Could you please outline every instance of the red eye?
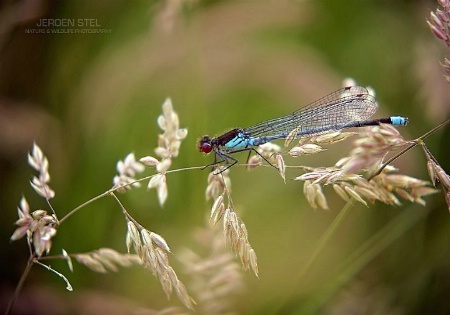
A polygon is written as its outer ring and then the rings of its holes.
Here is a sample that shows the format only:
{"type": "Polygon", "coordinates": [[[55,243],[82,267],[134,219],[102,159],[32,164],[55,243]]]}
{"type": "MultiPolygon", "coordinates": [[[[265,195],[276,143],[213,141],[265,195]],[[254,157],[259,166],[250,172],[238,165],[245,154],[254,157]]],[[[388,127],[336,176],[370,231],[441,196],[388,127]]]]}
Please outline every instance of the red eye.
{"type": "Polygon", "coordinates": [[[212,141],[212,140],[209,136],[205,135],[199,140],[198,145],[198,149],[199,151],[207,154],[211,152],[213,148],[212,141]]]}
{"type": "Polygon", "coordinates": [[[205,153],[210,153],[212,151],[212,147],[210,143],[202,143],[199,148],[199,151],[205,153]]]}

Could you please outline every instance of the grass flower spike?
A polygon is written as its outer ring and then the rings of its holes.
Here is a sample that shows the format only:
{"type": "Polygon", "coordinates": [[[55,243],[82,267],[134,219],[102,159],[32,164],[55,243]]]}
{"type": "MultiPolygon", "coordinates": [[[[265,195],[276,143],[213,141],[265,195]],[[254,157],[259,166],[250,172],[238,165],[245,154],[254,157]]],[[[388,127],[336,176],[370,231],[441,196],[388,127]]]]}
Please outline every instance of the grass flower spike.
{"type": "Polygon", "coordinates": [[[157,190],[158,198],[161,207],[165,202],[168,195],[168,190],[166,180],[166,172],[172,164],[172,158],[178,157],[181,141],[186,138],[188,131],[184,128],[179,128],[179,121],[178,114],[173,109],[172,101],[168,98],[162,105],[163,114],[158,117],[157,121],[159,126],[165,133],[158,135],[158,146],[155,150],[155,153],[160,159],[150,156],[141,157],[140,162],[148,166],[156,167],[158,174],[149,181],[148,188],[157,190]]]}

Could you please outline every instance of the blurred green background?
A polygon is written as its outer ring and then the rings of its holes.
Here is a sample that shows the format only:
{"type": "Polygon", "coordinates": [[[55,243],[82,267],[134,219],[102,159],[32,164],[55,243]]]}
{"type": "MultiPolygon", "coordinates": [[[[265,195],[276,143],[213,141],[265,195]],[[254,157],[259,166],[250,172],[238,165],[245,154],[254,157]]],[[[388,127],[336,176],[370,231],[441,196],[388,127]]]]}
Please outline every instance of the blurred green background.
{"type": "MultiPolygon", "coordinates": [[[[171,168],[205,165],[213,160],[198,153],[195,142],[204,134],[217,135],[234,127],[245,127],[265,119],[288,113],[339,88],[344,77],[353,77],[359,84],[372,86],[376,91],[380,106],[377,117],[399,114],[409,117],[411,123],[400,131],[408,139],[414,139],[449,117],[450,92],[439,64],[446,52],[428,29],[425,20],[437,3],[428,1],[174,1],[9,1],[0,5],[0,118],[1,304],[3,309],[25,266],[28,250],[24,240],[9,243],[17,215],[16,208],[23,193],[33,209],[47,209],[45,202],[34,193],[28,183],[33,170],[27,165],[26,156],[35,140],[50,160],[51,187],[57,192],[52,205],[61,216],[80,204],[111,187],[117,161],[133,151],[137,157],[154,154],[159,131],[156,120],[165,99],[170,96],[181,121],[180,126],[188,128],[189,134],[171,168]],[[108,30],[106,34],[34,34],[40,19],[81,19],[95,19],[97,26],[91,28],[108,30]]],[[[300,278],[300,271],[315,250],[320,239],[344,205],[331,189],[325,190],[331,211],[314,211],[306,202],[300,183],[288,180],[285,185],[273,169],[263,167],[251,172],[236,166],[231,172],[233,199],[236,210],[247,226],[250,241],[258,256],[259,280],[250,273],[244,274],[245,290],[232,300],[232,311],[248,314],[448,314],[450,282],[450,218],[442,193],[427,197],[427,207],[407,203],[395,208],[377,204],[368,208],[356,204],[314,262],[306,277],[300,278]],[[341,264],[376,233],[391,225],[395,221],[393,233],[373,244],[373,257],[355,259],[356,266],[342,269],[341,264]]],[[[72,275],[64,262],[52,261],[50,265],[67,276],[76,291],[69,293],[60,279],[43,269],[33,267],[18,303],[18,314],[29,314],[32,305],[36,314],[73,314],[87,312],[81,305],[92,302],[99,313],[121,304],[157,309],[180,304],[176,298],[167,300],[157,280],[148,272],[136,267],[121,270],[115,274],[97,274],[78,264],[72,275]]],[[[171,263],[189,290],[189,281],[177,260],[177,253],[185,246],[197,251],[192,235],[197,227],[204,226],[211,204],[204,199],[208,171],[195,170],[168,175],[169,198],[163,209],[159,207],[155,191],[135,190],[119,196],[131,214],[148,229],[162,235],[172,248],[171,263]]],[[[74,254],[108,246],[125,253],[126,225],[119,207],[112,199],[106,198],[84,208],[63,224],[54,239],[52,254],[60,254],[61,247],[74,254]]],[[[351,148],[349,142],[330,146],[327,152],[299,160],[287,159],[288,163],[315,166],[331,166],[351,148]]],[[[405,174],[427,180],[426,161],[418,147],[394,163],[405,174]]],[[[450,170],[448,151],[449,129],[431,136],[427,143],[444,169],[450,170]]],[[[299,174],[291,170],[286,177],[294,178],[299,174]]]]}

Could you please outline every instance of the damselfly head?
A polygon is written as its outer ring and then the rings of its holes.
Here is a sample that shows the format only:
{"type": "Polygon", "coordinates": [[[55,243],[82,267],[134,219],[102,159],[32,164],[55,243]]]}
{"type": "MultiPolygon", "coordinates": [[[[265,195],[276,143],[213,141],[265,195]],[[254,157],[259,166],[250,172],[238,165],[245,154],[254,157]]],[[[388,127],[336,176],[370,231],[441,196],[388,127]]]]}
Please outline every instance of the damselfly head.
{"type": "Polygon", "coordinates": [[[207,154],[211,152],[212,150],[211,138],[209,136],[205,135],[199,140],[198,145],[198,149],[199,151],[207,154]]]}

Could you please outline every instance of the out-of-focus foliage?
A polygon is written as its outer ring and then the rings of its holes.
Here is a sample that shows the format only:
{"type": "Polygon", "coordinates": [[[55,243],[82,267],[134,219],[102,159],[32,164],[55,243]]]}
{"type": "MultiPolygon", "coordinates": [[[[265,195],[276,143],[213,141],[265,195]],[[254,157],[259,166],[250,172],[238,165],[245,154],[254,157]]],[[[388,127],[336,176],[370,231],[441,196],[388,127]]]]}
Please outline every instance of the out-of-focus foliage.
{"type": "MultiPolygon", "coordinates": [[[[217,135],[235,127],[243,127],[290,112],[340,87],[346,76],[375,89],[380,106],[377,117],[399,114],[410,117],[410,125],[399,130],[406,139],[416,138],[449,116],[450,91],[439,65],[446,51],[431,34],[425,20],[436,3],[429,1],[173,1],[27,1],[0,4],[0,130],[1,292],[8,296],[17,284],[29,252],[24,243],[7,243],[17,219],[17,206],[23,193],[33,209],[47,206],[28,185],[32,170],[27,166],[26,157],[35,140],[49,158],[52,189],[57,192],[52,204],[58,213],[65,213],[112,186],[116,162],[132,151],[138,157],[154,154],[159,130],[156,120],[166,97],[170,97],[180,119],[180,126],[190,131],[170,169],[208,164],[213,158],[202,156],[196,149],[196,140],[204,134],[217,135]],[[74,21],[74,26],[40,24],[58,21],[74,21]]],[[[442,194],[426,197],[426,207],[405,203],[400,207],[355,205],[306,274],[300,272],[316,248],[320,239],[345,204],[330,189],[326,191],[330,211],[311,210],[298,183],[290,180],[298,174],[288,169],[286,185],[272,168],[260,168],[248,173],[242,166],[231,169],[234,207],[246,224],[250,241],[258,256],[259,279],[248,273],[233,309],[238,313],[284,314],[289,313],[374,314],[449,313],[448,290],[450,286],[450,219],[442,194]],[[381,231],[387,232],[370,244],[364,243],[381,231]]],[[[137,267],[114,274],[98,275],[78,264],[70,274],[64,262],[54,261],[51,266],[66,274],[75,289],[74,293],[66,293],[63,285],[51,274],[36,268],[27,280],[17,307],[35,306],[38,313],[48,313],[48,307],[38,302],[51,298],[55,312],[86,313],[90,306],[94,312],[123,313],[136,305],[157,309],[178,305],[175,299],[168,301],[155,279],[137,267]]],[[[204,226],[212,204],[204,200],[208,171],[192,170],[167,175],[168,199],[161,210],[155,191],[133,190],[121,197],[128,210],[147,228],[163,236],[170,245],[175,261],[184,247],[198,249],[193,235],[198,226],[204,226]]],[[[125,253],[126,224],[119,208],[110,198],[92,204],[72,217],[54,239],[52,251],[62,247],[69,253],[90,251],[102,247],[111,247],[125,253]]],[[[331,166],[350,149],[348,140],[310,158],[288,162],[311,166],[331,166]]],[[[404,174],[427,179],[426,165],[420,151],[416,149],[394,163],[404,174]]],[[[426,142],[445,170],[450,170],[448,151],[449,130],[442,130],[426,142]]],[[[189,279],[179,263],[177,272],[189,288],[189,279]]]]}

